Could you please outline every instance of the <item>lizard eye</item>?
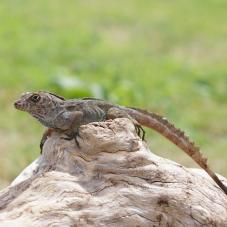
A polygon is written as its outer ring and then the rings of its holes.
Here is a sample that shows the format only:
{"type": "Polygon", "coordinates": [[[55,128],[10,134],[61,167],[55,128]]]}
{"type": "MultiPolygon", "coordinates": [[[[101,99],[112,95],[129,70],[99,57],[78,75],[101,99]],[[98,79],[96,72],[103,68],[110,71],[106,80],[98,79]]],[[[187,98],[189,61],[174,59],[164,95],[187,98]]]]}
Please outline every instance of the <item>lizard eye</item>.
{"type": "Polygon", "coordinates": [[[37,94],[35,94],[31,96],[30,99],[31,101],[35,103],[39,102],[39,101],[41,97],[37,94]]]}

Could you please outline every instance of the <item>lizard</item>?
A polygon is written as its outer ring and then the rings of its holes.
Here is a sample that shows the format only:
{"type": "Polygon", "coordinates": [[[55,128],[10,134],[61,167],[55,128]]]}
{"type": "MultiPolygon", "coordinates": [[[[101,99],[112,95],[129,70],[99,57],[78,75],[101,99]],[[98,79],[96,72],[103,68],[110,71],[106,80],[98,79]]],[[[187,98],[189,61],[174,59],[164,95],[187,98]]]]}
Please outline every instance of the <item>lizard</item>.
{"type": "Polygon", "coordinates": [[[127,107],[113,104],[104,100],[93,98],[70,99],[66,100],[65,98],[49,92],[43,91],[39,91],[37,92],[27,92],[21,95],[21,96],[14,104],[16,109],[27,112],[39,121],[43,125],[49,129],[44,135],[41,141],[41,150],[45,141],[51,132],[51,130],[58,130],[62,132],[66,135],[65,139],[70,140],[74,138],[77,145],[79,146],[77,139],[79,135],[79,130],[80,126],[93,122],[104,121],[109,119],[122,118],[128,118],[133,121],[138,135],[142,132],[141,138],[144,140],[145,132],[142,127],[143,126],[150,128],[161,134],[177,146],[192,158],[201,168],[205,170],[208,174],[224,192],[227,196],[227,188],[207,164],[207,159],[204,158],[199,148],[187,137],[183,131],[177,128],[165,118],[158,114],[141,109],[132,107],[127,107]]]}

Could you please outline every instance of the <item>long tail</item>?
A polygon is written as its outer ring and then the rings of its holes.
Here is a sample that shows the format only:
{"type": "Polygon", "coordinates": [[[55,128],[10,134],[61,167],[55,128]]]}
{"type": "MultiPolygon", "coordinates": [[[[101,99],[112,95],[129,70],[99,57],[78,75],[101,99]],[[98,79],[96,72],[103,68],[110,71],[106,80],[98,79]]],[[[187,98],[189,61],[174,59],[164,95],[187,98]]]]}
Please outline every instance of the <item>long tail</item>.
{"type": "Polygon", "coordinates": [[[192,142],[189,139],[184,133],[184,132],[179,129],[175,128],[173,124],[171,124],[168,120],[157,114],[149,112],[148,111],[136,108],[126,108],[125,110],[135,119],[136,119],[138,123],[142,125],[153,129],[158,132],[162,135],[164,136],[180,148],[185,152],[202,168],[206,171],[209,175],[225,193],[227,196],[227,188],[221,181],[217,176],[209,167],[207,163],[207,159],[203,157],[202,153],[200,151],[199,147],[198,147],[192,142]]]}

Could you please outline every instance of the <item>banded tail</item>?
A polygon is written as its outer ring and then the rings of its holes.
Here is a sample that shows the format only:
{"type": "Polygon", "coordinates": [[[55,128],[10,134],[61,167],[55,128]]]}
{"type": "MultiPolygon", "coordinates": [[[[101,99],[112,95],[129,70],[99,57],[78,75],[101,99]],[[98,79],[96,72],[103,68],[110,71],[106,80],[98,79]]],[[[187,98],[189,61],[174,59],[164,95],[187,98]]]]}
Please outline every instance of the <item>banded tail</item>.
{"type": "Polygon", "coordinates": [[[189,155],[201,168],[205,170],[208,174],[217,184],[224,192],[227,196],[227,186],[225,186],[217,176],[210,168],[207,163],[207,159],[203,157],[202,153],[200,151],[199,147],[198,147],[192,142],[190,140],[184,133],[184,132],[179,129],[178,129],[166,119],[159,115],[154,113],[148,112],[148,111],[137,108],[127,108],[126,110],[133,118],[137,120],[138,123],[149,128],[151,128],[158,132],[176,145],[189,155]]]}

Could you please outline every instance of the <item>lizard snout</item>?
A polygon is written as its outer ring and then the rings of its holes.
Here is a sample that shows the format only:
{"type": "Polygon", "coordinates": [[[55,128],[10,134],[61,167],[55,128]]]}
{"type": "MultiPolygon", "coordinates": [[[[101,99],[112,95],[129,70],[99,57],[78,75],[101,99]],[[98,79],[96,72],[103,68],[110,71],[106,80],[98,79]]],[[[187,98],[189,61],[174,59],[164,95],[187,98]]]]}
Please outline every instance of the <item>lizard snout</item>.
{"type": "Polygon", "coordinates": [[[23,103],[19,100],[14,103],[14,107],[17,109],[21,110],[25,109],[23,107],[23,103]]]}

